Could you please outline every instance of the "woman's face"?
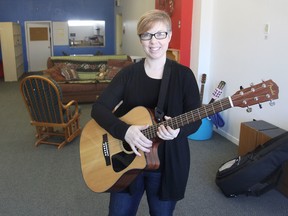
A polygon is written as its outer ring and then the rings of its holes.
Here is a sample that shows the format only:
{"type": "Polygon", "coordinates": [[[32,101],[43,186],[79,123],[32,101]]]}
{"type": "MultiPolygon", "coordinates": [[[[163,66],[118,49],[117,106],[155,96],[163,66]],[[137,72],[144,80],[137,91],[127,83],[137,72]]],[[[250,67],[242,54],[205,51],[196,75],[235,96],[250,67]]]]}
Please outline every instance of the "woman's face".
{"type": "Polygon", "coordinates": [[[144,51],[149,58],[156,59],[160,58],[164,56],[166,57],[166,52],[168,48],[170,40],[171,40],[172,33],[163,22],[158,22],[154,24],[152,28],[151,28],[146,32],[143,34],[153,34],[158,33],[149,40],[141,40],[140,36],[140,41],[144,50],[144,51]],[[162,39],[166,34],[167,34],[167,38],[162,39]],[[158,38],[160,39],[156,39],[156,37],[158,38]]]}

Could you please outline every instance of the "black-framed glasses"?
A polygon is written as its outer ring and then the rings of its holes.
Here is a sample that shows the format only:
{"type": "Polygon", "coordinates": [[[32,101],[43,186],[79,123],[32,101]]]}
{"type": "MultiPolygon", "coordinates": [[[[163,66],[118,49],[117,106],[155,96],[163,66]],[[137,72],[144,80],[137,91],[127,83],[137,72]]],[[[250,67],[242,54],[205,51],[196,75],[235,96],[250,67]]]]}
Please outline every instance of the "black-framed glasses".
{"type": "Polygon", "coordinates": [[[157,39],[160,40],[167,38],[168,32],[157,32],[153,34],[149,33],[144,33],[139,35],[140,39],[144,41],[146,41],[151,40],[153,36],[157,39]]]}

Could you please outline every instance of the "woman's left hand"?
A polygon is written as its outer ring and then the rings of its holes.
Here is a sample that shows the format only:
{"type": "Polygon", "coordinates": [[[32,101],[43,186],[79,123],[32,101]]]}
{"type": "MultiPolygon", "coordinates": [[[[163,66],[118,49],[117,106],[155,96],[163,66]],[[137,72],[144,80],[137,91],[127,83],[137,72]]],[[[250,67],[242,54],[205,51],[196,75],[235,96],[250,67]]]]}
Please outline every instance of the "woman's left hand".
{"type": "MultiPolygon", "coordinates": [[[[160,139],[165,140],[172,140],[177,137],[180,131],[180,128],[174,129],[173,129],[169,126],[165,127],[164,125],[160,125],[158,128],[157,133],[157,135],[160,139]]],[[[165,120],[167,120],[171,118],[172,117],[164,116],[165,120]]]]}

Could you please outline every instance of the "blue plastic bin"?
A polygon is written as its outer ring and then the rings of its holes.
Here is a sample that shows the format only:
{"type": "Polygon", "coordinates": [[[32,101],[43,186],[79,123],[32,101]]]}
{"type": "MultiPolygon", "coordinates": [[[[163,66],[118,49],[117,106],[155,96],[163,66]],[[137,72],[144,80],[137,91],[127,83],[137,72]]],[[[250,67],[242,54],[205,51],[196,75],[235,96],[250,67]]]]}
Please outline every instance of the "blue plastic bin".
{"type": "Polygon", "coordinates": [[[207,118],[203,118],[205,119],[202,119],[202,124],[198,130],[194,133],[188,136],[189,139],[194,140],[207,140],[211,138],[213,133],[213,124],[211,120],[207,118]]]}

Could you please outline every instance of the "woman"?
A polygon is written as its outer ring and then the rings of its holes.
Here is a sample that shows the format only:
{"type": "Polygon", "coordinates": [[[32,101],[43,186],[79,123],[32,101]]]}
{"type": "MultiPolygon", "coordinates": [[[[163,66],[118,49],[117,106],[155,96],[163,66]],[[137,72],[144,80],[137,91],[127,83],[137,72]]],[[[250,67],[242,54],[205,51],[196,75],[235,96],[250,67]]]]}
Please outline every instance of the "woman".
{"type": "MultiPolygon", "coordinates": [[[[198,86],[192,71],[186,67],[166,58],[166,52],[172,36],[171,27],[171,20],[168,14],[163,11],[157,10],[152,10],[144,14],[140,19],[137,26],[137,30],[146,58],[121,70],[114,78],[110,84],[103,93],[93,105],[92,111],[91,115],[103,128],[116,138],[127,142],[138,157],[145,157],[138,151],[149,152],[153,143],[140,132],[148,127],[147,125],[129,125],[117,118],[124,115],[137,106],[143,106],[150,109],[154,109],[157,105],[161,81],[163,76],[167,69],[165,66],[170,65],[171,69],[170,79],[163,109],[165,115],[164,120],[181,114],[200,107],[200,99],[198,86]],[[114,113],[112,111],[121,100],[122,103],[114,113]]],[[[163,215],[167,216],[172,215],[176,205],[176,202],[184,197],[189,172],[190,160],[189,149],[187,136],[197,130],[201,123],[197,122],[175,129],[161,125],[158,129],[157,136],[164,141],[158,146],[158,154],[160,161],[160,168],[154,171],[148,171],[144,170],[132,183],[128,188],[121,192],[111,193],[110,197],[109,212],[109,216],[114,216],[118,215],[129,216],[136,215],[139,204],[145,190],[149,206],[150,215],[163,215]]]]}

